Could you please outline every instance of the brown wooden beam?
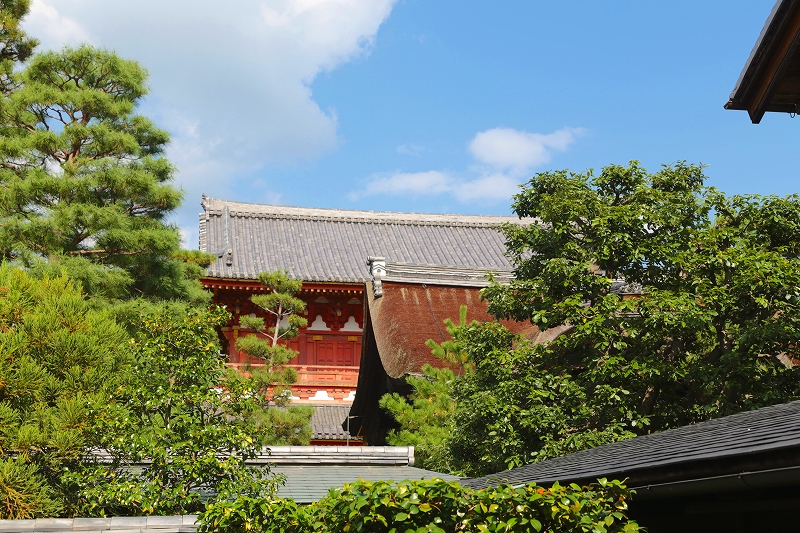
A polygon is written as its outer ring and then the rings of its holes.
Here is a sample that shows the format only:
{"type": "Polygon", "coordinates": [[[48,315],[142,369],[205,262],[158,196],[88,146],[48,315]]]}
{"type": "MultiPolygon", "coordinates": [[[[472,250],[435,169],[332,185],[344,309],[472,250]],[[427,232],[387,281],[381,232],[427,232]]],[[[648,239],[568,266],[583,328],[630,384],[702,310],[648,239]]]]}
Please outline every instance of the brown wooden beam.
{"type": "Polygon", "coordinates": [[[783,31],[779,41],[772,46],[768,66],[758,74],[757,85],[749,104],[747,110],[752,122],[758,125],[769,107],[770,103],[776,92],[786,71],[791,63],[800,44],[800,8],[796,8],[788,15],[789,19],[783,31]]]}

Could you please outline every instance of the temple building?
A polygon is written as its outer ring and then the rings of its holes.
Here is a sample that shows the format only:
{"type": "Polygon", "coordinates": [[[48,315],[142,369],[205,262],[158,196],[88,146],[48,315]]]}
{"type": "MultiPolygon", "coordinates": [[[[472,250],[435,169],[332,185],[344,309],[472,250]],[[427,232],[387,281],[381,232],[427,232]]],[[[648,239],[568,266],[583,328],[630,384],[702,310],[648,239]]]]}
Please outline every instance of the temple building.
{"type": "MultiPolygon", "coordinates": [[[[201,204],[204,212],[200,214],[200,249],[218,257],[201,281],[213,294],[214,302],[227,307],[233,316],[222,332],[225,352],[234,366],[257,362],[236,351],[235,340],[240,334],[253,332],[241,330],[238,318],[243,315],[259,315],[260,309],[250,302],[251,296],[265,291],[256,278],[260,272],[286,270],[292,278],[304,280],[300,296],[306,303],[308,325],[288,345],[300,353],[292,363],[300,377],[293,391],[295,402],[316,404],[349,404],[354,400],[362,358],[362,342],[365,326],[365,283],[374,291],[375,260],[368,265],[367,258],[378,258],[396,270],[398,265],[407,264],[412,271],[420,266],[452,278],[462,271],[482,280],[487,271],[508,273],[512,268],[505,255],[505,241],[497,227],[504,223],[522,223],[517,217],[502,216],[452,215],[361,211],[277,206],[226,201],[203,196],[201,204]]],[[[422,284],[411,297],[416,309],[423,305],[432,319],[431,326],[440,328],[444,319],[458,320],[458,308],[462,302],[476,308],[473,312],[485,315],[485,307],[480,307],[476,288],[455,295],[445,309],[433,293],[440,291],[422,284]],[[426,300],[425,289],[433,299],[426,300]]],[[[396,322],[386,323],[398,339],[411,334],[425,345],[422,330],[414,332],[415,321],[404,322],[400,314],[396,322]]],[[[420,370],[412,364],[407,370],[413,374],[420,370]]],[[[412,275],[407,281],[417,283],[412,275]]]]}

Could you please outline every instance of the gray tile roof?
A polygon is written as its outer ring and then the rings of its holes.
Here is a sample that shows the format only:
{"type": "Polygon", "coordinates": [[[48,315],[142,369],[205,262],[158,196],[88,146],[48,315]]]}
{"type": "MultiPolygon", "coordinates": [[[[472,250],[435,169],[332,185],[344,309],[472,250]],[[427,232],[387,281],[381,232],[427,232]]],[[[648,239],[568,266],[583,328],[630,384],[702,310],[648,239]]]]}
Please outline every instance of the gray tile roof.
{"type": "MultiPolygon", "coordinates": [[[[253,458],[246,460],[246,464],[255,466],[269,464],[293,464],[314,465],[319,464],[352,465],[414,466],[414,446],[335,446],[325,445],[323,446],[271,446],[262,448],[253,458]]],[[[95,460],[106,463],[110,462],[114,459],[106,450],[93,449],[88,456],[95,460]]],[[[144,460],[134,465],[143,465],[150,464],[151,460],[144,460]]]]}
{"type": "Polygon", "coordinates": [[[246,461],[250,465],[272,464],[285,465],[332,465],[341,466],[348,465],[367,466],[414,466],[414,446],[325,446],[272,446],[263,449],[257,457],[246,461]]]}
{"type": "Polygon", "coordinates": [[[321,440],[346,440],[349,434],[342,428],[342,424],[349,414],[350,409],[350,405],[314,405],[315,410],[311,418],[312,434],[312,439],[321,440]]]}
{"type": "Polygon", "coordinates": [[[356,482],[359,478],[369,481],[388,480],[396,481],[440,478],[449,481],[457,480],[457,477],[408,466],[349,466],[327,465],[312,466],[294,465],[279,465],[271,468],[271,472],[286,475],[286,483],[278,490],[278,495],[283,498],[292,498],[299,503],[310,503],[321,499],[326,496],[331,488],[341,487],[346,483],[356,482]]]}
{"type": "Polygon", "coordinates": [[[263,205],[227,201],[204,197],[201,203],[205,211],[200,214],[200,250],[219,255],[219,259],[209,267],[208,273],[210,277],[233,279],[256,279],[258,272],[286,269],[296,278],[308,281],[363,282],[368,279],[367,256],[383,256],[390,261],[435,265],[455,265],[496,270],[512,270],[506,257],[504,238],[495,228],[502,223],[529,223],[509,216],[448,215],[340,210],[263,205]]]}
{"type": "MultiPolygon", "coordinates": [[[[687,469],[691,464],[708,460],[716,460],[765,452],[776,452],[800,446],[800,400],[720,418],[614,443],[475,479],[462,480],[463,484],[476,488],[485,486],[498,479],[515,484],[587,481],[603,477],[619,479],[628,478],[634,472],[664,467],[687,469]]],[[[796,463],[800,466],[800,454],[796,454],[796,463]]]]}

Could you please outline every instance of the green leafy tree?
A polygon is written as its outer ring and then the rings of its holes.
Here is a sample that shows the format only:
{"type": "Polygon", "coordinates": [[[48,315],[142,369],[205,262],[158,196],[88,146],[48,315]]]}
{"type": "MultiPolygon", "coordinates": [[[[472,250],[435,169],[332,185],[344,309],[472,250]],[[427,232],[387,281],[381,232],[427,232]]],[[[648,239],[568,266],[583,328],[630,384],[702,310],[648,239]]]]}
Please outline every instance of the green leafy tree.
{"type": "Polygon", "coordinates": [[[109,414],[113,396],[130,362],[125,331],[117,325],[108,311],[98,311],[89,304],[76,286],[65,277],[35,279],[23,270],[3,264],[0,268],[0,519],[53,516],[70,510],[70,488],[62,482],[61,475],[66,468],[75,468],[81,461],[86,450],[101,444],[92,428],[98,421],[109,414]]]}
{"type": "Polygon", "coordinates": [[[306,406],[289,405],[291,394],[291,385],[297,382],[297,370],[286,365],[299,354],[281,342],[296,337],[300,328],[307,326],[307,320],[299,315],[306,307],[305,302],[295,295],[302,289],[302,281],[290,279],[287,271],[260,273],[258,277],[262,285],[268,288],[268,293],[251,296],[251,301],[264,311],[268,318],[268,325],[262,317],[240,316],[240,325],[266,337],[261,338],[254,334],[242,336],[237,339],[237,349],[264,362],[263,366],[259,365],[248,368],[259,394],[259,398],[263,399],[261,411],[257,413],[257,423],[265,438],[265,444],[280,445],[292,444],[297,445],[308,444],[311,436],[310,420],[314,409],[306,406]]]}
{"type": "MultiPolygon", "coordinates": [[[[137,106],[146,93],[146,71],[134,61],[125,60],[111,52],[84,46],[36,54],[19,74],[13,74],[14,86],[0,101],[0,257],[21,260],[27,267],[43,259],[62,264],[71,270],[100,270],[81,277],[103,283],[99,286],[104,292],[206,301],[208,296],[196,281],[210,258],[181,252],[178,229],[164,220],[179,204],[182,194],[171,185],[174,169],[163,155],[169,136],[145,117],[136,113],[137,106]]],[[[11,63],[26,58],[32,44],[11,27],[8,39],[17,39],[9,51],[11,63]]],[[[13,22],[15,14],[24,13],[27,2],[3,3],[3,17],[13,22]]]]}
{"type": "Polygon", "coordinates": [[[456,464],[467,473],[485,473],[637,435],[800,398],[796,352],[800,333],[800,197],[727,196],[705,185],[701,167],[680,163],[650,174],[634,162],[627,166],[608,166],[599,173],[544,172],[535,176],[515,198],[513,209],[521,217],[534,217],[539,223],[528,226],[508,225],[503,229],[517,278],[509,285],[493,284],[482,292],[496,317],[530,321],[543,330],[559,326],[569,330],[547,344],[535,345],[515,337],[498,324],[466,327],[460,339],[476,367],[455,385],[454,433],[448,444],[456,464]],[[624,297],[625,292],[640,293],[641,297],[624,297]]]}
{"type": "Polygon", "coordinates": [[[111,463],[87,464],[67,477],[78,497],[74,507],[85,516],[197,513],[204,508],[204,492],[212,498],[226,499],[241,496],[257,498],[273,496],[278,479],[268,475],[268,469],[246,466],[245,461],[260,452],[261,446],[249,414],[257,408],[250,384],[228,369],[220,352],[215,328],[225,323],[228,314],[221,310],[163,307],[141,319],[138,333],[131,343],[135,357],[134,369],[117,395],[116,410],[95,425],[103,447],[110,455],[111,463]]]}
{"type": "Polygon", "coordinates": [[[542,357],[540,348],[516,337],[500,324],[492,323],[485,325],[468,327],[460,333],[461,340],[470,352],[474,362],[474,371],[455,381],[451,395],[456,407],[448,423],[457,430],[448,435],[444,444],[445,452],[451,460],[451,472],[467,475],[482,475],[632,437],[638,420],[617,420],[614,416],[623,408],[625,393],[604,383],[584,384],[560,367],[553,367],[550,361],[542,357]]]}

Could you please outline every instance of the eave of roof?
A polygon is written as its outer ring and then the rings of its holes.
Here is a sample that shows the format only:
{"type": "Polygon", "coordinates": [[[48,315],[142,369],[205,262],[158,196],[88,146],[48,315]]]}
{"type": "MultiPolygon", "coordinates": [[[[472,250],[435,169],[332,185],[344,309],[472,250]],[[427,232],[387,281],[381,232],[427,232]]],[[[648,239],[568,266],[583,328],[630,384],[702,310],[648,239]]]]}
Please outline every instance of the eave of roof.
{"type": "Polygon", "coordinates": [[[744,67],[729,100],[723,107],[734,110],[747,110],[753,123],[759,123],[766,112],[795,113],[800,102],[800,34],[800,0],[778,0],[774,6],[744,67]]]}
{"type": "Polygon", "coordinates": [[[761,463],[764,468],[800,466],[800,454],[792,450],[800,450],[800,400],[720,418],[610,444],[479,478],[461,481],[468,486],[481,487],[500,480],[515,484],[591,481],[602,477],[622,479],[632,477],[635,484],[650,483],[651,473],[662,475],[666,469],[681,473],[668,481],[695,480],[701,470],[705,479],[715,475],[724,476],[735,472],[736,458],[754,457],[765,453],[768,460],[784,461],[778,464],[761,463]],[[713,470],[724,463],[727,470],[713,470]]]}

